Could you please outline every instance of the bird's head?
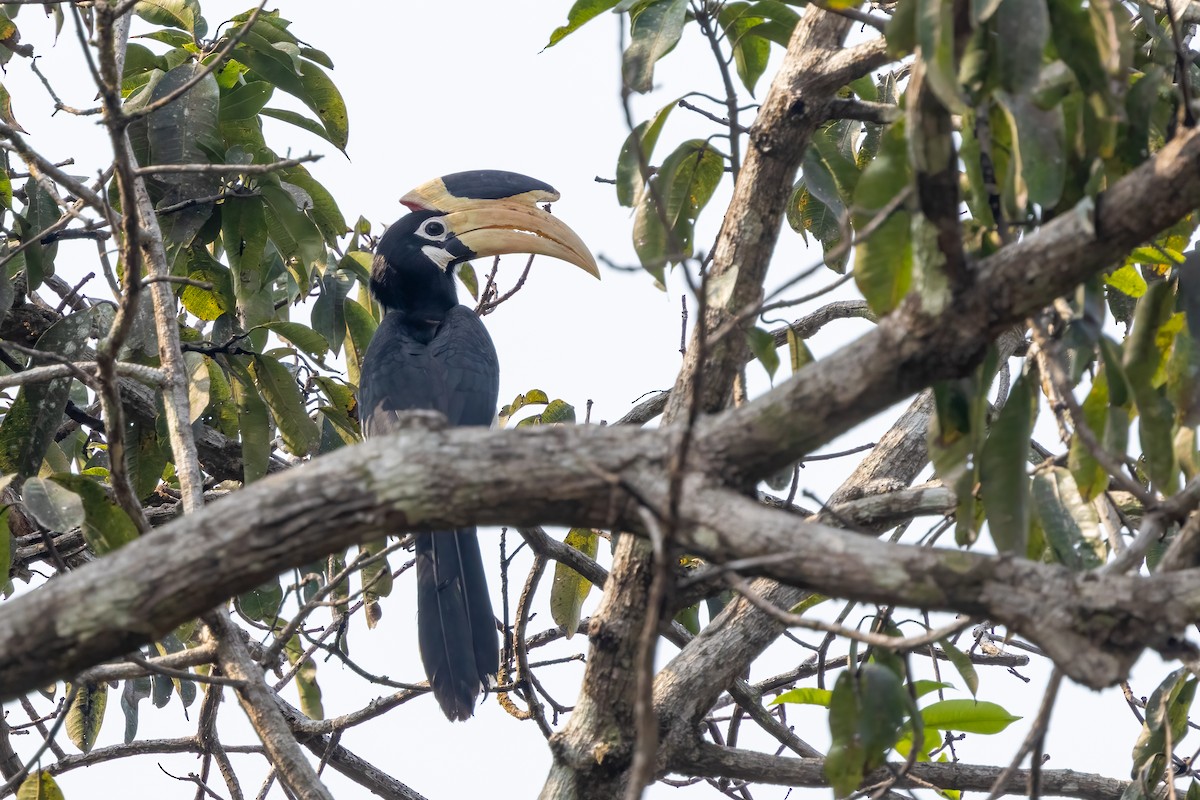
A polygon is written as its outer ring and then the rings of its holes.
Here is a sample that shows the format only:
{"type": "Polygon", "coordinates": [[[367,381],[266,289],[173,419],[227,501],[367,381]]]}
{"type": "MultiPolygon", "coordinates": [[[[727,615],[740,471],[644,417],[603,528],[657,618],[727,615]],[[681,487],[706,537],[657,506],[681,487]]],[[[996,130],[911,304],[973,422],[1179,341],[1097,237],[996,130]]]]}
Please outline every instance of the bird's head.
{"type": "Polygon", "coordinates": [[[599,278],[595,260],[577,233],[537,205],[558,200],[559,194],[546,183],[516,173],[488,170],[450,174],[433,180],[409,192],[400,200],[411,212],[388,228],[377,244],[370,285],[372,293],[385,307],[417,314],[439,316],[457,303],[453,270],[458,264],[475,258],[513,253],[543,254],[568,262],[599,278]]]}

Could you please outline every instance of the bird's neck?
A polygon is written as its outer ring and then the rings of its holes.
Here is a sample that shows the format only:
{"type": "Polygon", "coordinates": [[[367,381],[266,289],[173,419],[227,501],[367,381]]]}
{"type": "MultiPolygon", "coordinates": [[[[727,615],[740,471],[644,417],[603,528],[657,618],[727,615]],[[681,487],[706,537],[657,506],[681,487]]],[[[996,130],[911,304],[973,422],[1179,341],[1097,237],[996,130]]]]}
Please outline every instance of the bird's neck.
{"type": "Polygon", "coordinates": [[[399,312],[412,319],[440,322],[450,310],[458,304],[457,293],[453,276],[447,272],[430,264],[419,264],[407,268],[403,267],[373,272],[370,284],[371,293],[389,311],[399,312]]]}

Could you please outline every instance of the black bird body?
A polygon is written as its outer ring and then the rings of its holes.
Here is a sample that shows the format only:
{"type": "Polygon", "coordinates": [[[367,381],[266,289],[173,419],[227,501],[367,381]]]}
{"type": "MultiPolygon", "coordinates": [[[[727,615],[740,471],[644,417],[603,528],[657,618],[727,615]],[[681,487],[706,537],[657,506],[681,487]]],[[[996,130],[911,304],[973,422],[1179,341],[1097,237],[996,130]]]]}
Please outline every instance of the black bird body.
{"type": "MultiPolygon", "coordinates": [[[[451,425],[490,425],[495,412],[498,392],[499,366],[490,337],[475,313],[463,305],[454,305],[442,319],[418,318],[400,311],[387,312],[369,347],[362,366],[360,397],[364,435],[372,437],[394,431],[398,413],[418,408],[442,412],[451,425]]],[[[481,686],[486,685],[498,668],[498,638],[476,531],[472,528],[415,535],[418,635],[422,656],[431,684],[448,686],[447,696],[437,698],[448,718],[460,721],[471,716],[481,686]]]]}
{"type": "MultiPolygon", "coordinates": [[[[392,225],[378,242],[370,287],[386,312],[365,354],[360,376],[359,405],[364,436],[374,437],[394,432],[404,411],[431,410],[443,413],[451,426],[489,426],[498,406],[499,364],[492,340],[474,311],[457,303],[453,266],[476,256],[513,252],[543,253],[571,261],[595,275],[595,263],[575,234],[533,204],[558,197],[547,184],[513,173],[478,171],[446,176],[416,189],[402,200],[414,211],[392,225]]],[[[497,631],[475,528],[419,534],[415,536],[418,634],[422,659],[436,699],[449,720],[464,720],[471,716],[481,688],[489,684],[498,670],[499,651],[497,631]]]]}

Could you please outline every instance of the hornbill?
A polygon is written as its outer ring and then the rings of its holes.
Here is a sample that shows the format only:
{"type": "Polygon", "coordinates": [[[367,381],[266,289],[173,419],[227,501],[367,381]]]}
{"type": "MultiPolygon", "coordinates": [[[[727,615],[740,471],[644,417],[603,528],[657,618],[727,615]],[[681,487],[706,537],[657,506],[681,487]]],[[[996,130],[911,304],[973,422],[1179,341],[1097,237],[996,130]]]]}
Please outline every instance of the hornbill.
{"type": "MultiPolygon", "coordinates": [[[[499,368],[496,352],[486,329],[472,310],[457,303],[454,267],[473,258],[511,253],[543,254],[567,261],[599,278],[598,267],[583,241],[570,228],[536,205],[557,200],[560,195],[548,184],[517,173],[482,170],[447,175],[422,185],[400,199],[411,212],[390,226],[377,243],[369,290],[386,311],[363,360],[359,390],[360,415],[364,436],[374,437],[396,430],[401,411],[427,408],[443,413],[451,425],[490,426],[497,409],[499,368]]],[[[482,687],[493,681],[498,668],[498,638],[475,527],[419,534],[415,536],[418,638],[422,660],[435,698],[450,721],[470,718],[482,687]]]]}

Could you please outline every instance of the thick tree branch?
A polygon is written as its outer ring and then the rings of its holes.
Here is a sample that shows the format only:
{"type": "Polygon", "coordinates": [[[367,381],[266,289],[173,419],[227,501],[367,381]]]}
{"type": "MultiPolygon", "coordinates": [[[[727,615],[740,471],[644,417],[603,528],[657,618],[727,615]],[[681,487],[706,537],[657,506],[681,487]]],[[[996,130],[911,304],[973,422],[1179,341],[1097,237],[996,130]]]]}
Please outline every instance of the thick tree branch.
{"type": "MultiPolygon", "coordinates": [[[[662,478],[670,444],[667,431],[577,427],[513,431],[410,431],[331,454],[281,476],[270,477],[223,501],[169,524],[104,558],[102,566],[85,566],[6,603],[0,611],[0,685],[8,698],[117,656],[282,571],[386,532],[451,529],[467,524],[576,524],[637,529],[637,511],[623,485],[661,514],[667,506],[662,478]]],[[[1146,645],[1169,651],[1175,636],[1200,610],[1193,571],[1148,577],[1076,575],[1063,568],[1010,558],[891,545],[774,511],[693,473],[682,503],[681,545],[719,562],[738,558],[772,556],[760,571],[777,579],[833,595],[978,614],[1008,625],[1046,649],[1075,679],[1101,686],[1121,677],[1132,658],[1146,645]]]]}
{"type": "MultiPolygon", "coordinates": [[[[698,742],[672,764],[672,768],[693,776],[731,778],[755,782],[802,787],[828,787],[823,759],[800,759],[775,756],[698,742]]],[[[946,790],[988,792],[1002,770],[998,767],[955,763],[914,763],[904,771],[899,764],[877,770],[864,780],[864,786],[873,786],[891,779],[897,774],[907,775],[894,785],[898,788],[926,789],[931,786],[946,790]]],[[[1130,782],[1070,770],[1040,770],[1041,795],[1080,798],[1087,800],[1118,800],[1130,782]]],[[[1016,770],[1001,789],[1004,795],[1024,795],[1029,792],[1030,770],[1016,770]]]]}

